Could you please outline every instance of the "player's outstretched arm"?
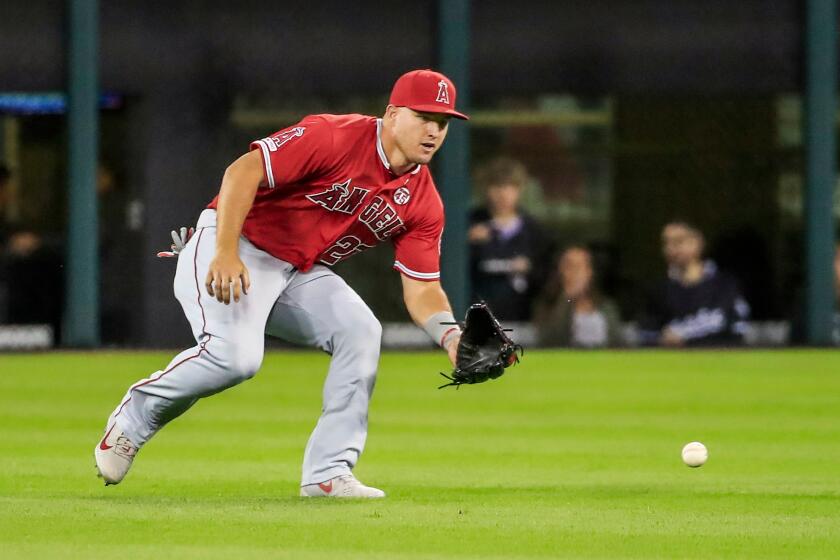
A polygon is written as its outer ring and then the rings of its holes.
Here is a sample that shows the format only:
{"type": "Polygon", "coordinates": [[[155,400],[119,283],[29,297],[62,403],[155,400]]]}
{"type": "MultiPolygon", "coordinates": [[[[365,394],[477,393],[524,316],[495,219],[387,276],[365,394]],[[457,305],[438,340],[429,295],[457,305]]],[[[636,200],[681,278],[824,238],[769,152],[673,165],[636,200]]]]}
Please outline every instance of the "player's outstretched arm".
{"type": "Polygon", "coordinates": [[[416,280],[401,274],[403,290],[403,298],[407,309],[413,321],[422,328],[443,348],[447,351],[451,362],[455,364],[457,348],[460,337],[460,329],[457,325],[447,324],[455,322],[451,307],[447,297],[439,281],[428,282],[416,280]]]}
{"type": "Polygon", "coordinates": [[[252,151],[236,160],[227,168],[221,186],[217,208],[216,249],[215,255],[210,264],[205,283],[208,293],[220,302],[230,304],[231,297],[238,303],[241,293],[247,294],[250,284],[248,270],[240,259],[238,249],[239,237],[246,217],[253,203],[258,187],[265,179],[260,151],[252,151]]]}

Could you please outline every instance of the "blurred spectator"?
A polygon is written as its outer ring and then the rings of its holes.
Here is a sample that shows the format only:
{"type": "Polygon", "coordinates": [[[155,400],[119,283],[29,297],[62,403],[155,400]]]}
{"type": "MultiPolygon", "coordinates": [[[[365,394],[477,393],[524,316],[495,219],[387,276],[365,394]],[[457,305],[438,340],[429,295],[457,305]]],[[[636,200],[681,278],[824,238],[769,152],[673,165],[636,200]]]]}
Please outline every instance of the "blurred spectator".
{"type": "Polygon", "coordinates": [[[718,269],[714,261],[702,259],[705,242],[702,234],[697,228],[683,221],[672,221],[664,227],[662,235],[662,250],[668,266],[667,277],[657,288],[650,299],[648,314],[642,322],[642,341],[649,344],[660,344],[664,346],[741,345],[750,310],[734,278],[718,269]]]}
{"type": "Polygon", "coordinates": [[[527,170],[520,162],[507,158],[500,158],[491,162],[480,170],[475,178],[477,183],[484,193],[487,205],[472,211],[468,236],[470,244],[473,299],[487,301],[500,319],[511,321],[525,321],[530,319],[532,300],[541,287],[545,276],[547,249],[544,236],[538,223],[519,208],[519,201],[524,187],[528,180],[527,170]]]}
{"type": "Polygon", "coordinates": [[[131,319],[136,300],[133,294],[135,287],[132,276],[136,274],[136,260],[133,256],[132,249],[138,242],[128,223],[128,204],[125,190],[114,167],[107,162],[101,161],[98,166],[96,186],[98,201],[99,247],[99,288],[101,341],[103,345],[116,345],[125,344],[131,339],[131,319]]]}
{"type": "Polygon", "coordinates": [[[51,324],[57,337],[59,331],[63,292],[60,243],[57,239],[49,242],[41,234],[8,219],[10,199],[9,186],[11,175],[6,166],[0,166],[0,219],[2,223],[0,230],[0,263],[6,300],[3,321],[14,324],[51,324]]]}
{"type": "MultiPolygon", "coordinates": [[[[24,225],[2,220],[0,224],[0,308],[0,321],[16,324],[51,324],[59,340],[65,290],[63,270],[63,240],[60,234],[42,233],[24,225]],[[2,305],[4,292],[6,305],[2,305]]],[[[126,319],[132,311],[128,304],[131,300],[131,276],[133,271],[127,254],[135,240],[128,229],[126,204],[119,188],[117,177],[110,166],[100,162],[97,172],[96,188],[99,211],[99,265],[100,326],[102,341],[106,344],[125,343],[131,334],[126,319]]],[[[0,166],[0,220],[9,214],[4,206],[9,203],[6,185],[10,175],[6,167],[0,166]]]]}
{"type": "Polygon", "coordinates": [[[6,241],[8,237],[10,225],[8,219],[10,199],[10,186],[11,174],[9,168],[4,164],[0,162],[0,248],[5,247],[6,241]]]}
{"type": "Polygon", "coordinates": [[[600,294],[595,285],[591,251],[582,246],[570,246],[562,252],[555,268],[535,308],[534,319],[538,332],[538,340],[541,346],[567,346],[588,348],[620,345],[622,341],[620,319],[617,307],[611,300],[600,294]]]}
{"type": "Polygon", "coordinates": [[[8,322],[8,303],[9,299],[8,276],[8,272],[4,255],[6,244],[8,238],[10,225],[8,221],[9,187],[11,175],[9,169],[2,163],[0,163],[0,324],[8,322]]]}

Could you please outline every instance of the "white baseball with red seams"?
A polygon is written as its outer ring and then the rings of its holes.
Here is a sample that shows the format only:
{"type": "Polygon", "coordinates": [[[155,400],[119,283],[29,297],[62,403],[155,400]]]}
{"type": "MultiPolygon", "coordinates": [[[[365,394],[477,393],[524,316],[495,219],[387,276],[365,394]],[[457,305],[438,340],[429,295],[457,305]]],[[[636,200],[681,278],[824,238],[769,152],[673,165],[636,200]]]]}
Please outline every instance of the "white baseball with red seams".
{"type": "MultiPolygon", "coordinates": [[[[261,366],[264,350],[264,333],[324,350],[332,356],[324,387],[322,413],[305,449],[301,485],[318,484],[351,472],[365,446],[369,400],[373,391],[380,350],[381,326],[368,307],[350,287],[327,266],[386,240],[393,243],[396,255],[395,269],[414,280],[439,280],[439,256],[443,219],[443,206],[426,165],[418,165],[399,177],[391,171],[380,141],[381,120],[360,115],[316,115],[250,146],[262,154],[266,178],[245,221],[238,254],[250,273],[251,288],[237,303],[223,304],[207,293],[203,284],[216,248],[216,199],[200,216],[195,234],[180,254],[173,289],[191,326],[197,344],[179,354],[165,368],[134,384],[113,412],[105,431],[116,427],[139,449],[169,422],[200,400],[251,378],[261,366]]],[[[123,473],[110,482],[118,483],[123,473]]]]}
{"type": "Polygon", "coordinates": [[[688,466],[694,468],[699,467],[705,464],[708,458],[708,451],[704,444],[697,442],[690,442],[683,447],[681,454],[683,462],[688,466]]]}

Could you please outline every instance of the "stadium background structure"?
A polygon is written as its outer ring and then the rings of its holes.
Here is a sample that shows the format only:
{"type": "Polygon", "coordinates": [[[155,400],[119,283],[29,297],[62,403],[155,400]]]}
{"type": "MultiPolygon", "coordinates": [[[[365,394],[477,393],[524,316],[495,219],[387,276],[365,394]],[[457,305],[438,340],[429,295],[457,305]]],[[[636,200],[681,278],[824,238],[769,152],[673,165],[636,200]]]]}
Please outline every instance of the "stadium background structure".
{"type": "MultiPolygon", "coordinates": [[[[383,52],[383,64],[374,71],[358,72],[359,65],[321,73],[302,60],[284,59],[295,68],[275,91],[335,91],[338,83],[355,91],[368,91],[392,78],[406,63],[436,65],[463,83],[463,99],[468,102],[471,90],[484,97],[495,92],[487,83],[506,83],[513,91],[530,89],[541,80],[553,88],[566,81],[580,91],[614,90],[639,93],[657,84],[701,94],[741,83],[745,92],[803,89],[805,102],[805,167],[807,171],[805,235],[806,272],[805,293],[808,340],[818,345],[828,342],[832,296],[830,283],[831,201],[836,165],[836,1],[810,0],[805,3],[804,18],[799,19],[799,2],[775,3],[772,9],[761,2],[740,3],[738,14],[749,14],[755,29],[765,26],[780,36],[769,40],[778,56],[767,58],[751,34],[741,33],[738,41],[716,49],[743,48],[751,57],[730,57],[705,65],[696,53],[674,69],[664,62],[665,71],[621,63],[645,61],[642,51],[618,60],[613,53],[625,46],[616,41],[581,53],[551,54],[557,46],[535,37],[519,52],[528,63],[506,61],[495,49],[511,48],[508,38],[518,36],[501,22],[512,21],[523,29],[561,11],[562,6],[536,3],[517,19],[500,3],[430,2],[400,8],[399,21],[424,21],[405,41],[416,50],[402,57],[383,52]],[[791,20],[801,25],[793,32],[778,22],[791,20]],[[693,69],[691,77],[679,76],[685,65],[693,69]],[[596,53],[603,52],[608,64],[600,64],[596,53]],[[802,61],[802,73],[792,59],[802,61]]],[[[116,84],[125,91],[142,91],[152,79],[156,87],[141,110],[155,124],[145,133],[158,140],[145,169],[147,182],[161,180],[160,168],[166,167],[167,184],[212,184],[218,179],[219,169],[198,169],[159,152],[202,146],[201,122],[218,118],[196,94],[214,95],[208,85],[221,79],[236,84],[253,78],[259,88],[276,69],[277,57],[256,57],[256,66],[235,72],[238,53],[220,61],[207,59],[213,54],[193,46],[201,30],[231,22],[241,25],[260,18],[269,23],[273,16],[288,25],[296,14],[267,13],[255,3],[224,11],[221,4],[204,5],[208,16],[188,1],[162,14],[152,6],[143,6],[149,19],[176,23],[188,15],[199,19],[194,33],[179,37],[159,35],[158,53],[171,61],[170,68],[153,70],[150,64],[140,64],[128,71],[118,69],[139,47],[131,33],[116,37],[137,14],[91,0],[67,1],[65,14],[58,13],[47,3],[29,3],[26,15],[12,5],[5,25],[19,25],[19,33],[3,33],[3,52],[13,53],[22,36],[32,37],[31,27],[66,16],[66,60],[43,56],[62,42],[62,31],[48,30],[38,46],[27,45],[22,56],[6,65],[2,81],[18,90],[35,89],[66,83],[70,96],[69,135],[69,187],[72,217],[68,238],[71,248],[65,345],[94,347],[99,339],[95,293],[97,274],[93,236],[92,167],[97,131],[95,101],[101,83],[116,84]],[[190,128],[197,131],[180,139],[173,136],[190,128]],[[110,24],[101,27],[100,16],[110,24]],[[156,111],[169,104],[168,112],[156,111]]],[[[450,211],[444,276],[457,307],[464,308],[466,278],[460,233],[466,200],[456,195],[469,169],[470,148],[468,137],[452,139],[436,173],[450,211]]],[[[171,229],[175,209],[194,196],[170,191],[148,194],[149,209],[170,208],[163,212],[149,212],[143,244],[147,253],[161,242],[151,233],[171,229]]],[[[150,294],[137,303],[149,311],[142,319],[143,338],[151,345],[166,344],[166,329],[155,328],[172,319],[171,303],[150,294]]],[[[660,12],[657,17],[677,19],[675,26],[657,26],[677,56],[693,52],[678,41],[680,12],[660,12]]],[[[151,294],[163,293],[168,282],[159,271],[145,265],[142,282],[151,294]]],[[[638,41],[641,18],[622,12],[623,29],[638,41]]],[[[606,17],[603,7],[577,8],[567,19],[606,17]]],[[[290,46],[312,34],[291,24],[285,39],[290,46]]],[[[262,33],[265,54],[283,46],[274,44],[270,33],[262,33]]],[[[236,31],[224,40],[231,53],[242,39],[236,31]]],[[[710,14],[723,10],[724,1],[704,5],[710,14]]],[[[323,15],[336,8],[331,2],[312,8],[323,15]]],[[[211,153],[225,151],[212,144],[203,146],[211,153]]],[[[155,49],[154,41],[143,41],[142,49],[155,49]]],[[[379,42],[386,45],[394,39],[385,34],[379,42]]],[[[593,43],[578,38],[574,46],[593,43]]],[[[648,6],[648,16],[656,9],[656,2],[648,6]]],[[[698,42],[702,37],[690,37],[685,41],[698,42]]],[[[128,150],[137,156],[136,144],[128,150]]],[[[331,21],[341,20],[339,11],[331,21]]]]}

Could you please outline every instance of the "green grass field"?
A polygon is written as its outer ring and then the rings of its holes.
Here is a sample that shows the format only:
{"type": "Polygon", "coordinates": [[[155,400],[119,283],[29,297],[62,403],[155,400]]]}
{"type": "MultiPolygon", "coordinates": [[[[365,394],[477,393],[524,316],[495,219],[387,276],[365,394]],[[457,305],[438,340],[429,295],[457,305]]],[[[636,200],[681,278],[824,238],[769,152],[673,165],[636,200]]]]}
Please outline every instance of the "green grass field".
{"type": "Polygon", "coordinates": [[[523,363],[497,382],[456,390],[437,391],[444,355],[391,353],[383,357],[372,410],[368,446],[356,471],[360,479],[389,492],[386,500],[340,502],[297,498],[301,453],[320,410],[320,389],[328,357],[312,353],[270,353],[256,379],[202,402],[159,434],[140,454],[124,483],[106,489],[94,475],[92,451],[108,414],[131,382],[166,364],[170,356],[163,353],[66,353],[0,356],[0,558],[372,558],[376,559],[576,557],[587,558],[837,558],[840,554],[840,351],[774,352],[600,353],[528,352],[523,363]],[[711,459],[703,468],[689,469],[680,462],[680,446],[695,439],[707,443],[711,459]]]}

